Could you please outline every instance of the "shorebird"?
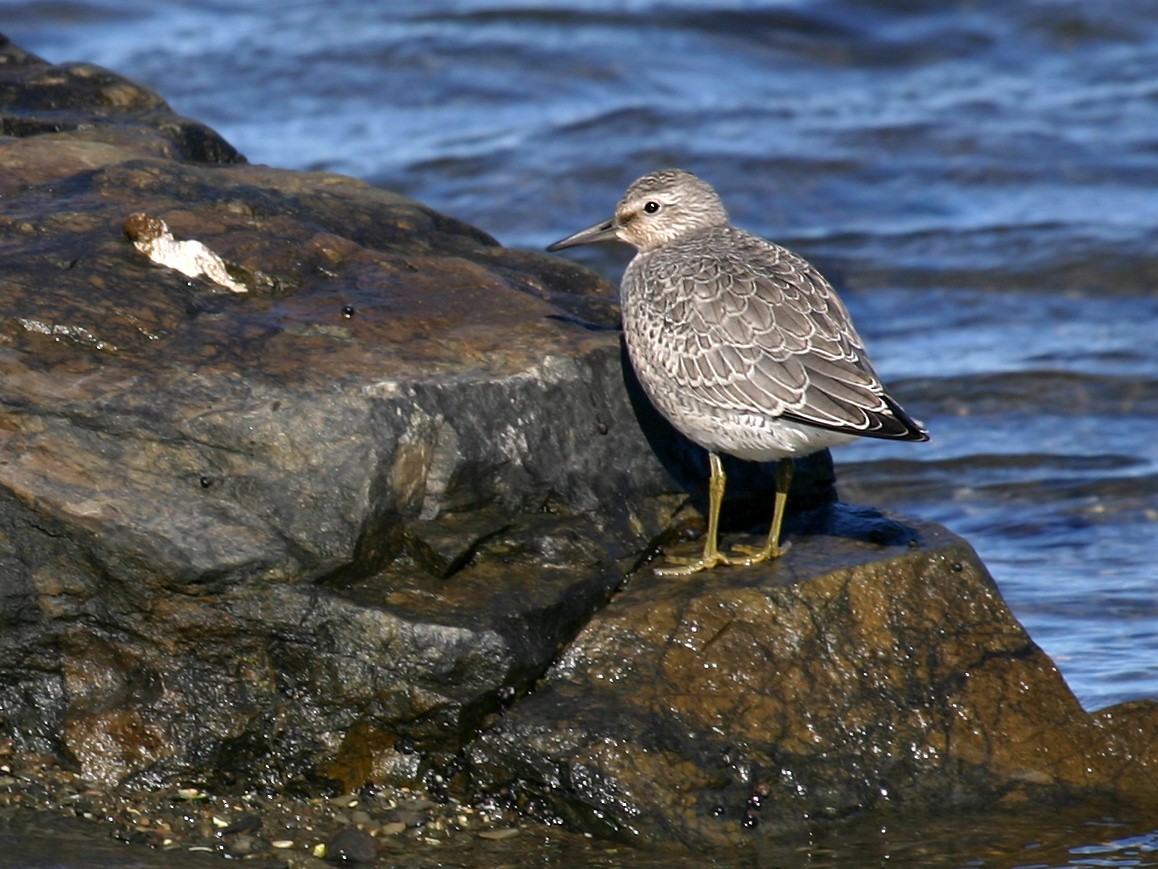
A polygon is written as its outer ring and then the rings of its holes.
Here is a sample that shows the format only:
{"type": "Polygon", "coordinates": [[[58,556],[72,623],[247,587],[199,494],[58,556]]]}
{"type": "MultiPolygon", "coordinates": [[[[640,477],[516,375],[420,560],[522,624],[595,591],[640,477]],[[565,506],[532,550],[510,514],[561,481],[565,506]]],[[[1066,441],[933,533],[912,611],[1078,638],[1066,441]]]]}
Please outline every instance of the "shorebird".
{"type": "Polygon", "coordinates": [[[789,547],[779,542],[795,458],[862,437],[926,442],[928,432],[886,393],[846,309],[829,282],[807,261],[785,248],[733,226],[718,194],[709,184],[684,170],[666,169],[643,176],[629,186],[612,217],[549,245],[548,251],[615,239],[637,249],[620,282],[623,328],[630,361],[648,398],[677,430],[708,451],[710,472],[708,522],[702,556],[691,559],[668,557],[672,565],[655,570],[662,576],[688,575],[720,565],[753,565],[782,555],[789,547]],[[718,549],[719,514],[726,484],[721,453],[759,462],[778,460],[772,522],[764,547],[738,547],[728,556],[718,549]]]}

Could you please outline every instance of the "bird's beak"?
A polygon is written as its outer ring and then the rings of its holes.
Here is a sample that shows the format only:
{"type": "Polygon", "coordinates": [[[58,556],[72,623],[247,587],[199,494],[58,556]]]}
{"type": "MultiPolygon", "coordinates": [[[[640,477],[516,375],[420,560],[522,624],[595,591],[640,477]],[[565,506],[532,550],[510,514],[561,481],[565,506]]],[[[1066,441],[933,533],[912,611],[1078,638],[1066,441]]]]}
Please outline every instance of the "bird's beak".
{"type": "Polygon", "coordinates": [[[618,226],[615,217],[579,231],[548,246],[546,250],[551,252],[574,246],[595,243],[617,239],[618,226]]]}

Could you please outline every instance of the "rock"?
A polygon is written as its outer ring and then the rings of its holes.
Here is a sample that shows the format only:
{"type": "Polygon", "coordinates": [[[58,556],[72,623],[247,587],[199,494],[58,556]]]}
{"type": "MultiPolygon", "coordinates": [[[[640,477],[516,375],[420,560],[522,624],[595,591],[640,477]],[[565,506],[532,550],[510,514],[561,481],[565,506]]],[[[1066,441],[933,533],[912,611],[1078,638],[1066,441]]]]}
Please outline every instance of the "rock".
{"type": "Polygon", "coordinates": [[[325,858],[330,862],[342,864],[357,863],[369,863],[376,859],[378,852],[377,842],[366,832],[353,828],[346,828],[339,831],[328,844],[325,858]]]}
{"type": "Polygon", "coordinates": [[[254,813],[244,813],[229,823],[218,832],[223,836],[254,832],[262,827],[263,820],[260,814],[254,813]]]}
{"type": "Polygon", "coordinates": [[[936,811],[1003,801],[1011,805],[1101,792],[1157,800],[1158,704],[1141,702],[1091,716],[1083,711],[1052,663],[1016,622],[969,544],[935,525],[914,522],[903,532],[887,518],[840,505],[824,524],[839,535],[819,533],[798,539],[785,557],[771,565],[674,582],[641,573],[583,629],[535,691],[468,749],[476,777],[487,789],[516,788],[579,828],[634,841],[681,842],[693,847],[730,846],[864,810],[936,811]],[[888,541],[883,553],[868,537],[888,541]]]}
{"type": "Polygon", "coordinates": [[[500,841],[512,838],[519,835],[519,830],[516,828],[500,828],[480,831],[476,835],[480,838],[495,841],[500,841]]]}
{"type": "MultiPolygon", "coordinates": [[[[117,150],[138,151],[162,158],[213,164],[244,162],[244,157],[216,133],[203,124],[175,115],[158,94],[114,73],[91,64],[76,63],[54,66],[22,50],[0,33],[0,63],[5,67],[0,74],[0,134],[23,144],[18,150],[35,150],[34,143],[52,141],[54,146],[44,154],[44,178],[57,177],[53,158],[70,150],[73,157],[92,169],[108,160],[118,161],[117,150]]],[[[36,173],[34,164],[25,168],[25,172],[36,173]]]]}
{"type": "MultiPolygon", "coordinates": [[[[413,783],[438,764],[437,789],[504,788],[598,833],[712,844],[867,807],[948,805],[1094,789],[1153,796],[1155,705],[1138,703],[1087,716],[1008,612],[967,545],[938,528],[833,505],[833,476],[827,454],[798,468],[787,531],[797,539],[787,558],[769,566],[659,582],[644,567],[659,549],[702,526],[705,457],[657,417],[624,367],[612,287],[559,258],[505,249],[484,233],[404,198],[343,177],[251,166],[212,130],[173,114],[157,95],[96,66],[51,66],[0,38],[0,724],[3,746],[65,758],[91,783],[182,786],[197,800],[229,788],[345,793],[370,782],[413,783]],[[143,257],[123,231],[160,228],[212,255],[214,280],[192,277],[143,257]],[[218,293],[226,279],[245,293],[218,293]]],[[[725,516],[730,536],[767,519],[773,469],[733,464],[725,516]]]]}
{"type": "MultiPolygon", "coordinates": [[[[250,166],[214,132],[172,114],[158,96],[109,72],[85,65],[51,66],[4,41],[0,45],[0,399],[0,717],[19,747],[70,757],[91,781],[194,779],[229,786],[333,783],[348,791],[371,777],[414,777],[429,751],[454,751],[493,711],[525,691],[659,538],[684,499],[667,470],[695,477],[703,456],[676,439],[625,384],[613,290],[591,273],[556,258],[501,248],[487,234],[389,192],[347,178],[250,166]],[[218,285],[149,262],[122,231],[130,216],[130,235],[161,224],[211,250],[246,294],[217,294],[218,285]]],[[[796,503],[831,498],[831,468],[822,456],[796,503]]]]}

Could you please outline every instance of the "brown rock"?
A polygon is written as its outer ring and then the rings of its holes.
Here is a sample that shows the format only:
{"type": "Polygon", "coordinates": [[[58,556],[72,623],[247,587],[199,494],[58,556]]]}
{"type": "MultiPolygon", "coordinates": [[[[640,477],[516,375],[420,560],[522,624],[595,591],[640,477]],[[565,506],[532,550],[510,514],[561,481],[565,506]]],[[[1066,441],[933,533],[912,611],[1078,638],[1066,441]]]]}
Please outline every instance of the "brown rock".
{"type": "Polygon", "coordinates": [[[861,512],[827,524],[841,535],[815,534],[798,539],[785,557],[771,566],[719,572],[677,583],[641,574],[585,627],[533,694],[470,749],[479,777],[491,787],[514,785],[542,797],[552,810],[586,828],[625,838],[720,846],[867,809],[943,810],[947,807],[1061,798],[1110,792],[1158,801],[1154,775],[1156,704],[1144,702],[1091,716],[1082,710],[1053,665],[1016,622],[969,545],[935,525],[915,524],[881,550],[865,538],[888,539],[888,520],[861,512]]]}

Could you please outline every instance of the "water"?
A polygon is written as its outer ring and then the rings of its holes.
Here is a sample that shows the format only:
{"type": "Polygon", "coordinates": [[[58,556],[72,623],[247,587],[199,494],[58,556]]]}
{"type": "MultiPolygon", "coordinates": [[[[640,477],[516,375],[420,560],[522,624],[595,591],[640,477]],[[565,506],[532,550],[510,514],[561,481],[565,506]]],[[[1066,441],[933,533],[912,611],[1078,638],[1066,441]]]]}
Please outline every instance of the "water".
{"type": "MultiPolygon", "coordinates": [[[[543,0],[438,0],[190,3],[157,0],[127,13],[116,0],[52,3],[0,1],[0,31],[52,61],[85,60],[108,66],[159,90],[178,111],[212,125],[255,162],[348,173],[402,192],[481,227],[508,245],[536,248],[607,215],[627,182],[661,165],[682,165],[714,183],[740,225],[797,248],[837,281],[891,389],[933,432],[932,444],[916,446],[862,442],[836,452],[843,496],[940,521],[973,542],[1024,625],[1056,662],[1087,709],[1158,694],[1158,573],[1152,551],[1158,528],[1158,341],[1158,260],[1153,250],[1158,218],[1158,9],[1152,0],[976,0],[933,4],[893,0],[700,3],[602,0],[572,7],[543,0]]],[[[574,254],[616,282],[628,251],[592,248],[574,254]]]]}

